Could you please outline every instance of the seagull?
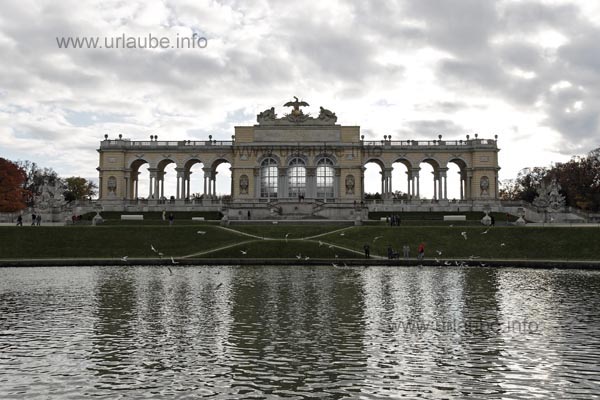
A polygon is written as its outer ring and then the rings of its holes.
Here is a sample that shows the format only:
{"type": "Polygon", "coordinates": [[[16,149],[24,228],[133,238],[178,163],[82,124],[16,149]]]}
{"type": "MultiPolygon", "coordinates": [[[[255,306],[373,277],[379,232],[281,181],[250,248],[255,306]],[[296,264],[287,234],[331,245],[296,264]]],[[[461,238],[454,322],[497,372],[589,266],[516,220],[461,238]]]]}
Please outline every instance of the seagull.
{"type": "Polygon", "coordinates": [[[488,264],[482,263],[480,263],[481,268],[482,267],[484,267],[488,264]]]}
{"type": "Polygon", "coordinates": [[[157,251],[151,243],[151,250],[156,253],[157,253],[157,251]]]}
{"type": "Polygon", "coordinates": [[[463,231],[462,233],[461,231],[461,234],[466,241],[467,239],[467,232],[463,231]]]}
{"type": "Polygon", "coordinates": [[[436,251],[438,255],[442,255],[442,251],[440,250],[436,250],[436,251]]]}
{"type": "Polygon", "coordinates": [[[444,265],[448,266],[452,264],[448,261],[446,261],[445,260],[444,265]]]}
{"type": "Polygon", "coordinates": [[[128,261],[128,256],[123,256],[122,258],[121,256],[121,261],[126,262],[128,261]]]}
{"type": "Polygon", "coordinates": [[[503,247],[505,246],[505,243],[501,243],[500,246],[503,247]]]}
{"type": "Polygon", "coordinates": [[[246,253],[248,252],[244,250],[240,250],[240,252],[244,255],[248,254],[246,253]]]}
{"type": "Polygon", "coordinates": [[[301,254],[300,254],[296,255],[297,260],[298,259],[301,259],[302,258],[301,254]]]}
{"type": "Polygon", "coordinates": [[[197,234],[203,235],[207,233],[204,231],[197,231],[197,234]]]}
{"type": "Polygon", "coordinates": [[[377,240],[383,237],[384,236],[378,236],[373,239],[373,243],[377,240]]]}
{"type": "Polygon", "coordinates": [[[303,259],[308,260],[311,258],[308,256],[307,256],[303,259]]]}
{"type": "Polygon", "coordinates": [[[482,234],[487,234],[490,229],[491,228],[489,228],[480,234],[484,235],[482,234]]]}
{"type": "Polygon", "coordinates": [[[288,240],[289,233],[286,233],[285,236],[286,243],[288,240]]]}
{"type": "Polygon", "coordinates": [[[434,258],[434,259],[436,262],[436,263],[440,264],[440,260],[438,258],[434,258]]]}
{"type": "Polygon", "coordinates": [[[171,259],[172,264],[177,264],[180,262],[176,262],[172,256],[171,259]]]}
{"type": "Polygon", "coordinates": [[[345,236],[345,233],[343,232],[339,234],[341,235],[339,236],[345,236]]]}
{"type": "Polygon", "coordinates": [[[332,266],[335,268],[339,268],[337,264],[333,263],[332,262],[332,266]]]}

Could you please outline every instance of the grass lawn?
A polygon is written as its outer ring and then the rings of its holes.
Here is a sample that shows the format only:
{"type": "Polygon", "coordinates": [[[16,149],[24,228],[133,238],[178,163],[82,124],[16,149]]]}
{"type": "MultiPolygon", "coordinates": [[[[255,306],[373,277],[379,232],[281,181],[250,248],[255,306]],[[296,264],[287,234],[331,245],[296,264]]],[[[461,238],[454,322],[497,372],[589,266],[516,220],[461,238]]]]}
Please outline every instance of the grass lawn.
{"type": "Polygon", "coordinates": [[[360,258],[365,244],[369,244],[372,255],[386,256],[388,244],[401,254],[404,243],[410,246],[411,256],[415,257],[418,244],[423,240],[426,245],[426,258],[457,259],[473,256],[491,259],[515,259],[600,260],[600,228],[537,227],[497,226],[489,229],[482,226],[404,226],[396,227],[382,226],[290,225],[255,225],[233,226],[226,229],[210,224],[187,225],[177,224],[173,226],[158,224],[141,226],[125,225],[42,227],[0,227],[0,258],[7,259],[32,258],[112,258],[126,256],[140,258],[157,258],[156,254],[151,251],[150,244],[167,257],[192,256],[196,258],[295,258],[298,253],[313,258],[327,258],[335,260],[335,253],[341,258],[360,258]],[[313,236],[319,234],[325,234],[312,240],[292,240],[313,236]],[[359,254],[336,247],[330,249],[329,244],[354,250],[359,254]],[[261,239],[252,238],[239,232],[259,235],[261,239]],[[263,236],[276,240],[262,240],[263,236]],[[287,242],[284,237],[289,233],[287,242]]]}

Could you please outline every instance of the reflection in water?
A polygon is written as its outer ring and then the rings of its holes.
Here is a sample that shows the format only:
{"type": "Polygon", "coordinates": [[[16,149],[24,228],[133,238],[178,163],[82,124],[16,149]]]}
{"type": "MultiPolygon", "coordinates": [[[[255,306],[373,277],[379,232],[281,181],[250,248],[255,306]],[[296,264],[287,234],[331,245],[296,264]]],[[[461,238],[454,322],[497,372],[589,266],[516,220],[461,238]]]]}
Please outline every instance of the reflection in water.
{"type": "Polygon", "coordinates": [[[339,269],[328,267],[173,267],[173,275],[161,267],[121,267],[0,269],[0,398],[44,399],[49,398],[190,398],[200,396],[230,398],[275,396],[340,398],[344,397],[517,398],[536,396],[543,398],[591,398],[600,390],[600,350],[596,345],[600,338],[600,272],[469,268],[400,268],[378,267],[339,269]]]}

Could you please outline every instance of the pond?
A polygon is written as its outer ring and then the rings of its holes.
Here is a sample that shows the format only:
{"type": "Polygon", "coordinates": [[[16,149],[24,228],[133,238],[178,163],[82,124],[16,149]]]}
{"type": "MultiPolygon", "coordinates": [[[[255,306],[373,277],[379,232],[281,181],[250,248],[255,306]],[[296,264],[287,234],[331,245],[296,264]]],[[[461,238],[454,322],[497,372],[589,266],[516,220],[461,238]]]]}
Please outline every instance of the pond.
{"type": "Polygon", "coordinates": [[[388,397],[427,398],[593,398],[600,390],[600,272],[577,270],[452,267],[372,267],[364,268],[249,266],[145,267],[119,266],[109,267],[0,268],[0,399],[79,399],[88,397],[113,399],[192,398],[207,396],[223,399],[278,397],[299,398],[384,398],[388,397]]]}

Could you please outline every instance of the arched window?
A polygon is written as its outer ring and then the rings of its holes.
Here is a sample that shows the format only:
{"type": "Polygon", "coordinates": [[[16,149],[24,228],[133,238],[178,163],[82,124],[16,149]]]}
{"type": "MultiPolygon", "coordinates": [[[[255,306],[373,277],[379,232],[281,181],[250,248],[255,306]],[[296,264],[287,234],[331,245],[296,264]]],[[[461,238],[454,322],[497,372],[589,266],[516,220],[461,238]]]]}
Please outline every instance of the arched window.
{"type": "Polygon", "coordinates": [[[300,158],[294,158],[289,162],[288,175],[288,181],[289,197],[294,197],[305,196],[306,190],[306,170],[304,161],[300,158]]]}
{"type": "Polygon", "coordinates": [[[261,173],[261,197],[272,198],[277,198],[277,191],[278,187],[277,183],[278,177],[278,172],[277,163],[275,159],[271,158],[267,158],[262,161],[260,173],[261,173]]]}
{"type": "Polygon", "coordinates": [[[334,198],[334,177],[335,173],[333,161],[328,158],[323,158],[318,161],[316,171],[316,180],[317,198],[334,198]]]}

